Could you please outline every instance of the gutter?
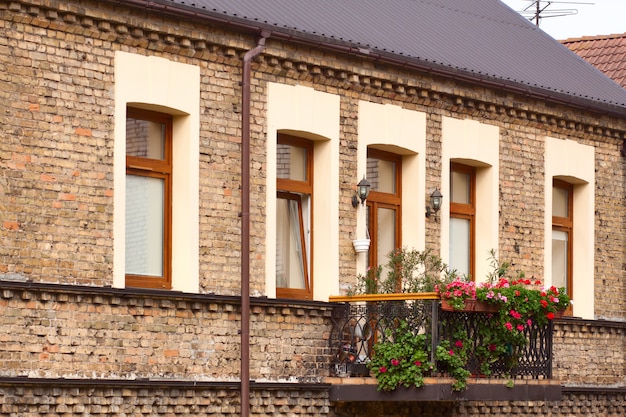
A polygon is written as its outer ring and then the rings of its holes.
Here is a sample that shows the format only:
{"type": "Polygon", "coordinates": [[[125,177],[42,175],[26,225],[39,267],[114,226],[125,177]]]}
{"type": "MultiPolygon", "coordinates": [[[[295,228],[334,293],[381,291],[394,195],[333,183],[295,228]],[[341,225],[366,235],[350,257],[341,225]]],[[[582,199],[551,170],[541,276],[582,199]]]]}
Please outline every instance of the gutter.
{"type": "Polygon", "coordinates": [[[242,154],[241,167],[241,192],[242,210],[240,214],[241,219],[241,348],[241,369],[240,373],[241,391],[241,417],[248,417],[250,409],[249,401],[250,385],[250,360],[249,356],[250,338],[250,215],[250,117],[251,100],[250,93],[251,61],[262,52],[265,47],[265,42],[271,33],[267,31],[262,31],[255,47],[244,54],[242,65],[242,129],[241,150],[242,154]]]}

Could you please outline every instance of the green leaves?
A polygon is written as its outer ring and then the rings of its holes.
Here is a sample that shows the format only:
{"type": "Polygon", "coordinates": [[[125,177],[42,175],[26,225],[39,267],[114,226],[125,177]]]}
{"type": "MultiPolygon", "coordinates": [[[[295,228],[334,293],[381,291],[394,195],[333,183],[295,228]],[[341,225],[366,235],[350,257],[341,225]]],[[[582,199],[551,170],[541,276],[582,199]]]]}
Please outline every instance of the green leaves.
{"type": "Polygon", "coordinates": [[[386,341],[375,344],[373,357],[368,365],[373,376],[378,379],[378,390],[390,391],[395,389],[399,386],[409,387],[413,386],[420,387],[424,385],[424,374],[430,371],[433,367],[428,360],[428,352],[425,334],[414,335],[405,321],[401,321],[393,333],[389,331],[386,335],[386,341]]]}

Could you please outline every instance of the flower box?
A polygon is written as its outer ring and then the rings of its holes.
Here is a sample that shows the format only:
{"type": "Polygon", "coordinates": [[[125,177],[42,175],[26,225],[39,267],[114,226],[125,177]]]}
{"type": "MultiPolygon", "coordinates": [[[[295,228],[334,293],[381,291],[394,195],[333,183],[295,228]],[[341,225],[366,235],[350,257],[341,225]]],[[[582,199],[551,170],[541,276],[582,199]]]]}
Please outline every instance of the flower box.
{"type": "Polygon", "coordinates": [[[451,305],[443,298],[441,301],[441,307],[443,311],[451,311],[474,312],[478,312],[489,313],[498,312],[500,307],[495,304],[474,299],[465,299],[465,307],[462,309],[456,309],[451,305]]]}
{"type": "Polygon", "coordinates": [[[442,299],[441,302],[441,306],[442,310],[447,311],[458,311],[471,312],[475,311],[476,307],[477,301],[476,299],[467,299],[463,301],[465,305],[463,309],[455,309],[452,305],[448,303],[446,299],[442,299]]]}

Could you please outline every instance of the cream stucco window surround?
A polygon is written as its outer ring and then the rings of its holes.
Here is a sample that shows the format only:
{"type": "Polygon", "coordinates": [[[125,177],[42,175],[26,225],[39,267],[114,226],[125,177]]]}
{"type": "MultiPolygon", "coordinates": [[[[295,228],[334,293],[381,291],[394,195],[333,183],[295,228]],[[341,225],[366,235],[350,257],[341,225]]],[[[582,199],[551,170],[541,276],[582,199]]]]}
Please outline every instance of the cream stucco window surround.
{"type": "Polygon", "coordinates": [[[452,162],[475,168],[475,235],[474,248],[475,280],[482,283],[485,279],[489,270],[488,256],[490,250],[499,248],[498,235],[499,209],[498,203],[499,191],[498,185],[499,171],[499,128],[472,120],[443,117],[442,124],[442,178],[441,189],[444,196],[444,203],[440,211],[441,225],[441,255],[445,262],[449,263],[450,245],[450,198],[448,194],[450,189],[450,166],[452,162]]]}
{"type": "Polygon", "coordinates": [[[314,300],[327,301],[329,296],[339,292],[339,165],[340,99],[338,95],[320,92],[308,87],[268,83],[267,106],[267,137],[266,218],[266,243],[265,292],[268,297],[276,297],[276,267],[277,225],[276,219],[277,201],[277,137],[279,132],[311,141],[313,145],[313,190],[314,200],[312,218],[314,218],[311,245],[312,263],[310,267],[312,272],[310,279],[312,284],[314,300]]]}
{"type": "Polygon", "coordinates": [[[199,292],[199,141],[200,67],[179,63],[156,57],[149,57],[117,51],[115,57],[114,170],[114,240],[113,287],[125,288],[125,231],[126,147],[126,107],[143,108],[173,115],[173,136],[172,233],[171,271],[173,291],[199,292]]]}
{"type": "MultiPolygon", "coordinates": [[[[425,113],[404,109],[400,106],[359,101],[358,120],[357,174],[355,178],[355,185],[366,173],[368,149],[376,149],[401,156],[401,221],[400,225],[402,239],[401,246],[418,250],[425,250],[425,161],[426,139],[426,117],[425,113]]],[[[365,238],[366,222],[366,210],[359,205],[357,216],[357,227],[355,239],[365,238]]],[[[357,272],[364,273],[368,263],[366,256],[358,256],[357,261],[357,272]]],[[[379,258],[385,258],[386,254],[379,254],[379,258]]]]}
{"type": "Polygon", "coordinates": [[[546,137],[545,170],[544,254],[545,285],[549,286],[553,284],[551,275],[552,267],[552,245],[553,183],[554,179],[563,181],[573,186],[573,230],[572,267],[573,315],[587,319],[594,319],[594,252],[595,232],[594,217],[595,151],[594,147],[577,143],[572,140],[564,140],[546,137]]]}

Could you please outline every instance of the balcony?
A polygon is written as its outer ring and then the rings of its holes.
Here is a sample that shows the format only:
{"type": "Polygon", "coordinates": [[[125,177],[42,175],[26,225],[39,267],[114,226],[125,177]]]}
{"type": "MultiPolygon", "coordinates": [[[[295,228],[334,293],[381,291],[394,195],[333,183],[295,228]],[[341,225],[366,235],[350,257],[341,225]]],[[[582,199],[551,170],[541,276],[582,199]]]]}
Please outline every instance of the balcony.
{"type": "MultiPolygon", "coordinates": [[[[483,334],[479,329],[488,327],[493,313],[476,311],[443,311],[436,293],[367,295],[349,297],[331,297],[331,301],[337,303],[332,313],[332,331],[330,337],[330,347],[333,354],[329,380],[333,385],[330,397],[336,401],[397,401],[474,399],[479,400],[559,400],[562,391],[558,381],[552,381],[552,342],[553,326],[552,322],[542,325],[533,324],[523,330],[526,345],[510,349],[488,364],[488,376],[482,375],[479,351],[479,347],[484,345],[483,334]],[[404,320],[414,334],[425,335],[428,355],[433,368],[425,378],[425,386],[418,388],[399,388],[389,393],[376,390],[376,379],[370,376],[368,365],[374,354],[375,343],[394,340],[400,325],[404,320]],[[451,387],[452,380],[446,369],[446,365],[436,359],[435,353],[439,344],[448,343],[453,346],[460,333],[469,344],[466,369],[470,372],[467,389],[454,391],[451,387]]],[[[483,363],[482,372],[487,367],[483,363]]]]}

